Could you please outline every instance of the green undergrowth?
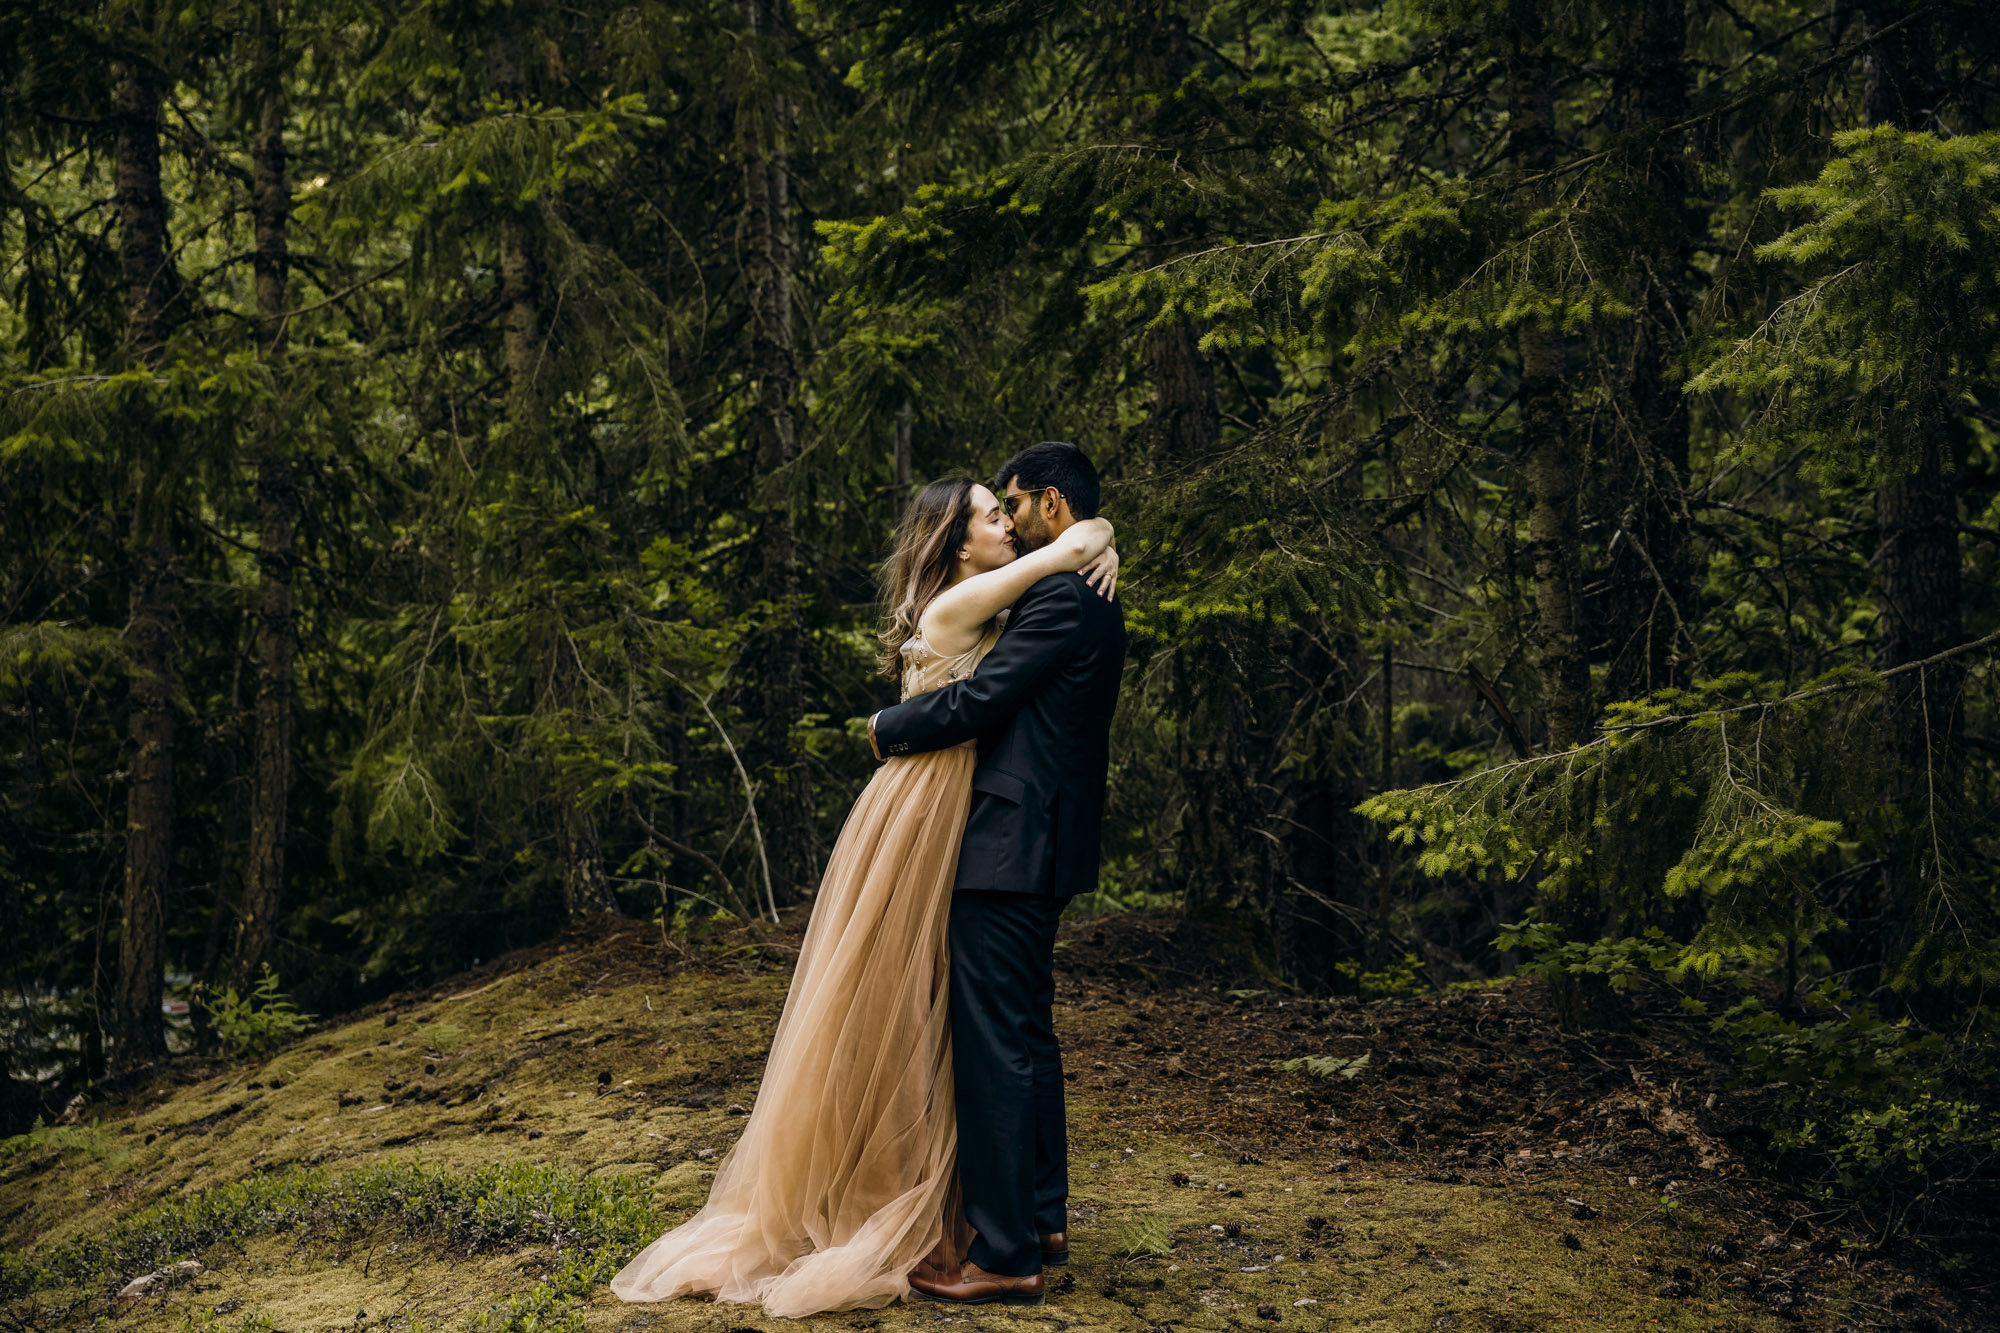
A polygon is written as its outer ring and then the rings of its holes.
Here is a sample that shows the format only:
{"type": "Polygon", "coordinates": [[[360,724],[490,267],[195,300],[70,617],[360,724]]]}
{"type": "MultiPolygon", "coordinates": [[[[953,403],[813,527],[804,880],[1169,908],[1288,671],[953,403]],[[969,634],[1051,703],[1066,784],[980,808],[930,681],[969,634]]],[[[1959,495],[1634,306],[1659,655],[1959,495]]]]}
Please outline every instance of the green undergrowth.
{"type": "Polygon", "coordinates": [[[48,1126],[39,1119],[27,1132],[0,1141],[0,1161],[37,1154],[51,1154],[58,1157],[71,1153],[78,1153],[100,1162],[123,1164],[125,1153],[109,1144],[102,1133],[94,1126],[48,1126]]]}
{"type": "Polygon", "coordinates": [[[472,1316],[466,1326],[477,1333],[531,1333],[576,1323],[576,1299],[605,1281],[659,1229],[648,1186],[631,1177],[588,1178],[569,1168],[516,1160],[461,1172],[414,1163],[383,1163],[338,1175],[323,1168],[296,1168],[174,1197],[116,1223],[104,1235],[74,1239],[42,1253],[7,1252],[0,1260],[0,1300],[17,1304],[45,1291],[69,1291],[71,1303],[52,1307],[65,1323],[116,1291],[129,1276],[163,1270],[186,1259],[220,1265],[257,1238],[282,1236],[296,1248],[340,1249],[391,1236],[430,1243],[434,1253],[471,1254],[544,1245],[561,1260],[555,1271],[530,1288],[472,1316]]]}
{"type": "Polygon", "coordinates": [[[413,1163],[385,1163],[338,1175],[323,1168],[303,1168],[248,1179],[171,1199],[118,1222],[104,1236],[75,1239],[32,1258],[9,1251],[0,1297],[13,1298],[40,1289],[146,1272],[257,1236],[285,1234],[299,1244],[348,1243],[381,1231],[439,1242],[469,1252],[542,1242],[559,1251],[616,1249],[635,1250],[656,1226],[648,1190],[629,1177],[590,1179],[564,1167],[516,1161],[460,1173],[413,1163]]]}

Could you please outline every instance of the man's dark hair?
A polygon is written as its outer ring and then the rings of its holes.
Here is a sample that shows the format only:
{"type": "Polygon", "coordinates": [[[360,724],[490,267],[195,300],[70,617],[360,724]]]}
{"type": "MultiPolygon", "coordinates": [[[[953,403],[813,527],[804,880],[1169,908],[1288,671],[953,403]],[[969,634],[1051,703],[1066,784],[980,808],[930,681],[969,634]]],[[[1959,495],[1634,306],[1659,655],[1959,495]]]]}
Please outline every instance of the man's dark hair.
{"type": "Polygon", "coordinates": [[[1058,441],[1043,441],[1023,449],[1009,459],[996,474],[993,490],[1002,494],[1011,480],[1025,490],[1052,487],[1062,495],[1075,519],[1095,518],[1098,514],[1100,491],[1097,471],[1084,453],[1074,444],[1058,441]]]}

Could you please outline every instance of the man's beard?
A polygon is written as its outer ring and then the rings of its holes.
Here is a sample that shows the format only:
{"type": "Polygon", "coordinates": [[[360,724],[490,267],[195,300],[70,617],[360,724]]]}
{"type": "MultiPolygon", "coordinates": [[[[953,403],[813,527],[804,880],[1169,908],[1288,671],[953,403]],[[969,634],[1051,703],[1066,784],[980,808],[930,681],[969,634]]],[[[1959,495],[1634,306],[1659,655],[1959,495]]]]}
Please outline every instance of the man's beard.
{"type": "Polygon", "coordinates": [[[1036,516],[1031,526],[1017,521],[1012,539],[1017,555],[1026,555],[1049,544],[1053,537],[1047,526],[1036,516]]]}

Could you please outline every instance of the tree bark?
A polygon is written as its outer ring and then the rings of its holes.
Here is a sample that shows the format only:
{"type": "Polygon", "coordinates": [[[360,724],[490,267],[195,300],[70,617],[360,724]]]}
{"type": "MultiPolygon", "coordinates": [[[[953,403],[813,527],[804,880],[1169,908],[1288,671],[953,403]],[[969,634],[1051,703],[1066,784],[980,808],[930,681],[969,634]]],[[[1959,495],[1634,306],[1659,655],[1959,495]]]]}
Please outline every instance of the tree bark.
{"type": "MultiPolygon", "coordinates": [[[[1394,960],[1390,956],[1393,948],[1397,874],[1396,848],[1387,827],[1380,829],[1379,850],[1380,859],[1374,915],[1374,929],[1370,939],[1370,953],[1378,968],[1388,967],[1394,960]]],[[[1394,713],[1395,692],[1393,640],[1385,633],[1380,658],[1381,682],[1378,791],[1393,790],[1395,736],[1394,713]]],[[[1387,478],[1385,493],[1393,493],[1395,470],[1392,463],[1385,470],[1387,478]]]]}
{"type": "MultiPolygon", "coordinates": [[[[1185,910],[1196,914],[1210,907],[1246,907],[1257,913],[1281,944],[1287,910],[1277,887],[1282,880],[1273,841],[1264,837],[1272,789],[1260,783],[1252,757],[1250,693],[1229,650],[1198,638],[1180,644],[1174,663],[1174,687],[1182,720],[1176,757],[1185,804],[1176,847],[1185,910]]],[[[1221,439],[1221,415],[1212,362],[1199,349],[1199,329],[1187,320],[1174,320],[1154,330],[1145,349],[1153,397],[1146,432],[1154,464],[1163,471],[1213,454],[1221,439]]]]}
{"type": "Polygon", "coordinates": [[[1909,130],[1936,129],[1943,88],[1939,75],[1932,29],[1928,18],[1896,28],[1914,7],[1906,0],[1862,0],[1859,7],[1865,34],[1873,40],[1865,56],[1863,96],[1865,117],[1869,126],[1892,125],[1909,130]],[[1885,37],[1876,36],[1894,27],[1885,37]]]}
{"type": "MultiPolygon", "coordinates": [[[[580,805],[577,797],[555,789],[555,826],[559,868],[566,915],[571,924],[619,911],[593,814],[580,805]]],[[[558,634],[548,646],[549,658],[542,706],[548,713],[561,713],[575,706],[576,684],[582,670],[566,636],[558,634]]]]}
{"type": "MultiPolygon", "coordinates": [[[[1520,453],[1529,495],[1529,538],[1537,612],[1536,641],[1550,746],[1561,750],[1578,744],[1591,730],[1592,709],[1578,595],[1581,556],[1577,514],[1578,470],[1566,417],[1566,351],[1563,331],[1552,319],[1535,315],[1519,324],[1516,341],[1520,372],[1520,453]]],[[[1544,58],[1523,59],[1516,68],[1512,115],[1520,169],[1531,175],[1545,175],[1555,164],[1551,75],[1544,58]]],[[[1537,194],[1546,195],[1546,187],[1530,186],[1537,194]]]]}
{"type": "Polygon", "coordinates": [[[590,812],[567,804],[559,833],[566,914],[572,922],[617,912],[616,899],[605,864],[596,824],[590,812]]]}
{"type": "Polygon", "coordinates": [[[111,1070],[116,1075],[162,1059],[168,1054],[163,1015],[165,902],[172,880],[172,833],[176,658],[173,634],[176,582],[166,516],[146,505],[134,516],[133,568],[126,636],[133,664],[127,730],[129,773],[126,812],[126,844],[118,984],[113,1004],[111,1070]]]}
{"type": "Polygon", "coordinates": [[[175,290],[166,255],[168,216],[161,184],[159,75],[143,57],[137,55],[118,61],[113,79],[114,180],[121,287],[125,305],[126,354],[133,365],[156,366],[171,328],[168,310],[175,290]]]}
{"type": "MultiPolygon", "coordinates": [[[[290,459],[282,438],[284,415],[274,406],[260,420],[257,472],[259,581],[255,654],[257,663],[249,851],[238,935],[229,979],[240,994],[247,993],[271,958],[281,905],[288,822],[292,681],[296,644],[293,593],[294,541],[299,507],[290,459]]],[[[259,7],[255,81],[260,104],[258,125],[252,141],[252,183],[255,242],[253,263],[261,345],[281,392],[286,333],[290,201],[284,133],[283,53],[276,3],[267,0],[259,7]]]]}
{"type": "Polygon", "coordinates": [[[1562,331],[1546,320],[1532,319],[1521,324],[1517,338],[1522,384],[1520,403],[1523,458],[1530,498],[1529,535],[1537,609],[1537,639],[1549,743],[1555,749],[1568,749],[1589,735],[1592,715],[1588,670],[1580,628],[1578,594],[1580,555],[1577,512],[1577,469],[1568,438],[1563,401],[1565,360],[1562,331]]]}
{"type": "MultiPolygon", "coordinates": [[[[531,470],[551,458],[554,446],[550,431],[549,398],[544,379],[543,279],[533,230],[511,201],[502,205],[498,222],[499,275],[502,312],[502,353],[508,388],[507,419],[511,452],[521,465],[531,470]]],[[[551,784],[558,868],[566,915],[572,923],[619,910],[593,816],[557,784],[551,784]]],[[[506,101],[519,104],[527,98],[526,74],[522,63],[519,9],[510,9],[500,17],[489,55],[495,90],[506,101]]],[[[575,707],[580,664],[560,627],[552,627],[544,647],[542,708],[552,714],[564,714],[575,707]]]]}
{"type": "MultiPolygon", "coordinates": [[[[112,1074],[130,1072],[168,1055],[162,1010],[165,900],[171,884],[176,674],[174,627],[177,588],[171,525],[171,427],[163,421],[137,421],[129,552],[131,568],[126,632],[132,664],[127,721],[128,773],[125,859],[118,978],[110,1022],[112,1074]]],[[[114,72],[114,165],[119,261],[124,300],[127,356],[137,366],[157,365],[167,334],[171,287],[166,259],[167,213],[160,180],[160,95],[156,72],[141,58],[121,59],[114,72]]]]}
{"type": "Polygon", "coordinates": [[[913,406],[907,398],[901,405],[897,413],[895,430],[894,459],[896,495],[895,511],[899,520],[911,499],[910,493],[912,461],[911,452],[913,425],[913,406]]]}
{"type": "MultiPolygon", "coordinates": [[[[1536,316],[1518,326],[1520,453],[1529,499],[1529,539],[1536,603],[1535,639],[1549,747],[1556,750],[1571,748],[1590,736],[1594,719],[1586,646],[1580,626],[1581,547],[1578,518],[1579,469],[1569,426],[1565,336],[1553,318],[1536,316]]],[[[1512,127],[1518,168],[1532,181],[1545,181],[1556,163],[1552,68],[1531,40],[1518,55],[1512,74],[1512,127]]],[[[1608,927],[1600,887],[1585,874],[1559,891],[1537,885],[1543,918],[1558,926],[1566,939],[1586,942],[1600,939],[1608,927]]],[[[1559,1018],[1571,1030],[1595,1026],[1607,1019],[1616,1006],[1602,977],[1566,976],[1553,986],[1559,1018]]],[[[1548,185],[1530,183],[1530,202],[1539,208],[1554,201],[1548,185]]]]}
{"type": "MultiPolygon", "coordinates": [[[[190,998],[190,1026],[195,1050],[205,1054],[215,1051],[217,1043],[208,1006],[225,988],[230,959],[224,951],[233,946],[234,934],[224,929],[234,917],[231,852],[240,842],[248,820],[251,795],[239,780],[243,757],[240,737],[232,730],[222,751],[223,788],[227,795],[204,949],[190,998]]],[[[233,720],[241,718],[244,661],[239,656],[232,672],[226,715],[233,720]]]]}
{"type": "Polygon", "coordinates": [[[1168,322],[1154,331],[1148,343],[1148,361],[1153,390],[1149,425],[1155,455],[1162,460],[1193,462],[1212,452],[1221,439],[1221,415],[1212,362],[1199,349],[1200,332],[1185,319],[1168,322]]]}
{"type": "MultiPolygon", "coordinates": [[[[791,110],[785,94],[771,87],[760,97],[740,100],[736,114],[742,118],[744,276],[750,304],[750,371],[757,393],[749,418],[750,445],[760,488],[761,517],[753,577],[765,618],[744,651],[754,674],[748,690],[752,721],[746,747],[752,770],[762,782],[759,798],[774,898],[781,903],[805,897],[816,887],[818,870],[811,773],[800,725],[806,710],[807,636],[802,622],[800,564],[790,470],[797,457],[797,426],[793,406],[797,372],[792,322],[794,254],[786,130],[791,110]]],[[[764,48],[788,29],[781,0],[744,0],[745,25],[754,42],[764,48]]]]}
{"type": "MultiPolygon", "coordinates": [[[[541,332],[539,279],[530,231],[513,201],[502,201],[498,211],[499,278],[502,310],[503,358],[508,386],[508,414],[515,452],[528,461],[546,446],[546,398],[540,382],[541,332]]],[[[494,35],[490,57],[495,90],[502,99],[519,105],[527,95],[521,64],[518,10],[510,9],[501,17],[499,30],[494,35]]]]}
{"type": "MultiPolygon", "coordinates": [[[[1915,467],[1885,479],[1876,490],[1877,548],[1874,562],[1884,628],[1877,662],[1884,670],[1924,659],[1962,640],[1959,475],[1950,464],[1948,431],[1941,422],[1916,418],[1905,427],[1920,440],[1915,467]]],[[[1887,897],[1880,907],[1886,929],[1875,933],[1887,965],[1906,955],[1923,929],[1924,869],[1933,841],[1923,830],[1958,802],[1961,783],[1963,658],[1893,677],[1889,689],[1887,799],[1899,813],[1902,831],[1894,836],[1885,856],[1887,897]]],[[[1864,74],[1864,106],[1869,123],[1922,131],[1936,127],[1942,90],[1928,20],[1901,27],[1869,48],[1864,74]]],[[[1871,37],[1906,17],[1908,6],[1895,0],[1869,0],[1860,7],[1865,28],[1871,37]]]]}
{"type": "MultiPolygon", "coordinates": [[[[1257,702],[1230,648],[1198,637],[1178,644],[1172,667],[1172,685],[1180,718],[1175,759],[1185,806],[1176,833],[1175,851],[1184,911],[1195,915],[1209,908],[1248,909],[1259,917],[1285,966],[1293,961],[1287,934],[1295,928],[1286,883],[1286,845],[1264,835],[1285,813],[1273,783],[1262,782],[1253,732],[1257,702]]],[[[1155,470],[1163,472],[1213,456],[1222,441],[1222,417],[1214,364],[1200,348],[1201,326],[1192,319],[1176,317],[1150,332],[1143,351],[1151,392],[1148,416],[1140,438],[1155,470]]],[[[1206,60],[1183,16],[1171,15],[1149,29],[1149,42],[1131,53],[1138,82],[1153,89],[1174,89],[1206,60]]],[[[1200,230],[1200,218],[1192,212],[1168,211],[1147,226],[1148,238],[1161,256],[1200,230]]],[[[1141,124],[1156,120],[1162,137],[1174,136],[1162,103],[1140,114],[1141,124]]]]}
{"type": "MultiPolygon", "coordinates": [[[[1958,487],[1955,475],[1946,469],[1941,428],[1926,429],[1915,470],[1884,483],[1877,491],[1878,548],[1876,559],[1885,628],[1879,660],[1884,670],[1929,657],[1962,641],[1958,487]]],[[[1893,681],[1897,760],[1913,774],[1935,766],[1928,758],[1957,751],[1963,723],[1956,699],[1963,685],[1963,669],[1956,658],[1893,681]]]]}
{"type": "Polygon", "coordinates": [[[1624,354],[1631,415],[1628,465],[1610,469],[1619,529],[1606,577],[1611,589],[1606,622],[1610,638],[1607,686],[1609,698],[1631,698],[1687,681],[1695,583],[1686,492],[1689,458],[1689,415],[1672,367],[1685,351],[1692,241],[1681,136],[1657,134],[1662,128],[1686,121],[1688,108],[1685,74],[1686,20],[1683,0],[1641,0],[1622,14],[1621,46],[1628,84],[1619,108],[1626,135],[1647,143],[1631,174],[1629,275],[1635,312],[1624,354]]]}
{"type": "MultiPolygon", "coordinates": [[[[1922,439],[1915,468],[1884,481],[1877,489],[1878,552],[1876,562],[1885,628],[1879,662],[1886,669],[1930,656],[1962,639],[1957,475],[1947,464],[1944,431],[1928,421],[1910,424],[1922,439]]],[[[1940,87],[1927,22],[1901,28],[1870,47],[1865,66],[1864,107],[1870,124],[1921,130],[1935,124],[1940,87]]],[[[1900,784],[1907,789],[1942,739],[1956,740],[1959,733],[1957,698],[1964,674],[1955,662],[1896,681],[1891,715],[1895,757],[1904,770],[1900,784]]],[[[1896,0],[1870,0],[1861,7],[1865,29],[1872,36],[1902,19],[1907,8],[1896,0]]]]}

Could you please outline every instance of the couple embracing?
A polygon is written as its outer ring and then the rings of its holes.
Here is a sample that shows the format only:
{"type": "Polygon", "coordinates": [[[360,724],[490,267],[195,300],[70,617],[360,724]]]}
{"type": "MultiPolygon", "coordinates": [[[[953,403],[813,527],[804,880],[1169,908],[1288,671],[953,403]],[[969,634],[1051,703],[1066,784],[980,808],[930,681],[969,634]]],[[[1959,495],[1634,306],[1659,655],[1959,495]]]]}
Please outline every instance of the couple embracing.
{"type": "Polygon", "coordinates": [[[828,861],[751,1117],[717,1171],[705,1207],[636,1256],[611,1283],[624,1301],[661,1301],[689,1292],[761,1305],[774,1318],[883,1305],[908,1295],[961,1304],[1041,1304],[1044,1265],[1067,1262],[1067,1157],[1060,1055],[1052,1023],[1055,920],[1071,897],[1095,887],[1111,720],[1119,688],[1125,640],[1111,525],[1097,516],[1098,476],[1075,445],[1044,441],[1004,464],[992,490],[961,478],[931,482],[906,511],[884,579],[883,673],[900,682],[902,702],[869,719],[870,743],[883,763],[855,803],[828,861]]]}

